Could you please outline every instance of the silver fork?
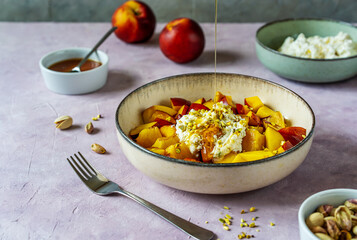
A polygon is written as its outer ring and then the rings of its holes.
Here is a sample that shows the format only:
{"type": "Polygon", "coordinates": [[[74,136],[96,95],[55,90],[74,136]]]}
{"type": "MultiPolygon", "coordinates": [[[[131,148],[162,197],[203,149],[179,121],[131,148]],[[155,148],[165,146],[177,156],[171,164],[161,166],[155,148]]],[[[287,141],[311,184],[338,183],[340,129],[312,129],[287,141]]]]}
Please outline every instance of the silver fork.
{"type": "Polygon", "coordinates": [[[210,240],[215,236],[213,232],[200,227],[175,215],[145,200],[127,191],[122,188],[117,184],[109,180],[103,175],[93,168],[86,160],[80,152],[78,152],[80,158],[74,153],[75,159],[71,156],[67,160],[73,169],[79,177],[85,184],[88,188],[98,195],[105,196],[114,193],[118,193],[125,196],[130,198],[153,212],[161,217],[181,230],[193,237],[197,239],[204,240],[210,240]]]}

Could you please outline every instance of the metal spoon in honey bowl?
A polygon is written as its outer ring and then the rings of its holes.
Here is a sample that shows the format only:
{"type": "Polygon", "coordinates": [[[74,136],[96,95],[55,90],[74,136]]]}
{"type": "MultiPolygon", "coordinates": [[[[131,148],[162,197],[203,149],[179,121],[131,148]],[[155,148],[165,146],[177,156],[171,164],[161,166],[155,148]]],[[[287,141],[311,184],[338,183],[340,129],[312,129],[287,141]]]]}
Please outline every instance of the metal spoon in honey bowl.
{"type": "Polygon", "coordinates": [[[118,28],[116,27],[112,27],[98,42],[86,56],[81,60],[77,66],[73,68],[70,72],[81,72],[81,66],[86,62],[93,52],[97,50],[97,49],[111,34],[113,32],[118,28]]]}

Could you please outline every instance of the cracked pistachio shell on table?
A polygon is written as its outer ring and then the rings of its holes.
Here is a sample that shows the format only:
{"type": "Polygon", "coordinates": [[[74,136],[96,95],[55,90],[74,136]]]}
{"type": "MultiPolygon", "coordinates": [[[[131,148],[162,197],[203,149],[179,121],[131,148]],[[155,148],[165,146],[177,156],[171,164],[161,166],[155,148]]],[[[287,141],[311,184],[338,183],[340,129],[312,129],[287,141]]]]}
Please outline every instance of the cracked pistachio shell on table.
{"type": "Polygon", "coordinates": [[[95,152],[99,154],[103,154],[106,153],[106,149],[100,145],[96,143],[95,143],[91,145],[91,149],[95,152]]]}
{"type": "Polygon", "coordinates": [[[66,129],[72,126],[73,122],[73,119],[69,116],[61,116],[56,119],[55,119],[54,123],[56,124],[56,128],[58,128],[62,130],[66,129]]]}

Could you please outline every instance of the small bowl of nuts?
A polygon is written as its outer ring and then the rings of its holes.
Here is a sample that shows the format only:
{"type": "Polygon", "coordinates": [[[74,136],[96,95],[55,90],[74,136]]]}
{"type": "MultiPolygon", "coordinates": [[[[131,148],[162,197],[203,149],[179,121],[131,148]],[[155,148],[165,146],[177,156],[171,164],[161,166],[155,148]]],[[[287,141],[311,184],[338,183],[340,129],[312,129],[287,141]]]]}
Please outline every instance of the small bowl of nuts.
{"type": "Polygon", "coordinates": [[[299,210],[298,216],[300,232],[300,239],[304,240],[307,239],[313,239],[317,240],[320,239],[324,240],[343,239],[351,239],[349,240],[357,239],[357,189],[330,189],[315,194],[306,199],[302,204],[299,210]]]}

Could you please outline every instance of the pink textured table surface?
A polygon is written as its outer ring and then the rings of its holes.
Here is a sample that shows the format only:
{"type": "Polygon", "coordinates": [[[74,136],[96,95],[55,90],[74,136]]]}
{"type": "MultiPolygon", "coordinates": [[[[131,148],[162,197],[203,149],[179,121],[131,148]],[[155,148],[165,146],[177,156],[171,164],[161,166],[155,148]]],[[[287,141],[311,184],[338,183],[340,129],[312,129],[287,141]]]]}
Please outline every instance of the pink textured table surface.
{"type": "Polygon", "coordinates": [[[307,84],[287,80],[279,77],[263,67],[256,57],[254,44],[255,32],[262,24],[218,24],[218,62],[217,71],[251,75],[273,81],[286,86],[305,98],[316,114],[316,135],[309,154],[301,166],[286,178],[268,187],[247,193],[228,195],[204,195],[185,192],[170,188],[153,181],[134,168],[124,156],[117,140],[114,119],[116,107],[130,91],[153,80],[172,75],[195,72],[212,72],[214,68],[214,24],[202,24],[206,39],[206,46],[203,55],[195,62],[184,65],[175,64],[164,57],[158,46],[158,34],[164,25],[159,24],[154,37],[147,43],[132,45],[124,44],[113,35],[99,48],[110,56],[108,82],[102,89],[92,94],[73,96],[59,95],[47,90],[40,73],[38,60],[48,52],[67,47],[91,47],[111,26],[105,23],[1,23],[0,24],[0,165],[0,239],[188,239],[187,235],[131,200],[121,196],[101,197],[90,192],[74,173],[65,158],[80,150],[102,173],[128,190],[181,217],[215,232],[219,239],[237,239],[237,235],[243,231],[254,235],[256,239],[299,239],[297,212],[302,201],[313,193],[330,188],[357,188],[357,116],[356,112],[357,96],[357,78],[330,84],[307,84]],[[75,125],[69,130],[61,131],[55,128],[53,120],[61,115],[71,115],[75,125]],[[82,128],[96,114],[101,114],[105,117],[93,123],[99,130],[95,135],[88,135],[82,128]],[[228,212],[234,219],[230,231],[225,231],[218,219],[228,212]],[[256,216],[260,217],[256,222],[259,227],[254,229],[239,227],[241,218],[248,220],[256,216]],[[89,146],[95,142],[102,144],[110,152],[104,156],[92,152],[89,146]],[[257,212],[241,215],[241,209],[247,210],[252,206],[257,207],[257,212]],[[222,206],[228,206],[231,210],[225,210],[222,206]],[[270,226],[270,222],[276,223],[274,227],[270,226]]]}

